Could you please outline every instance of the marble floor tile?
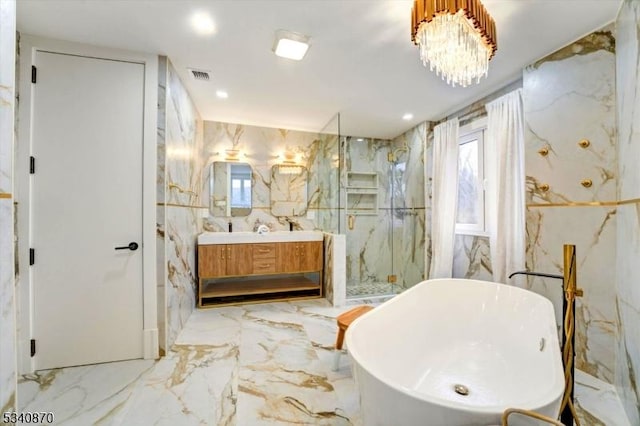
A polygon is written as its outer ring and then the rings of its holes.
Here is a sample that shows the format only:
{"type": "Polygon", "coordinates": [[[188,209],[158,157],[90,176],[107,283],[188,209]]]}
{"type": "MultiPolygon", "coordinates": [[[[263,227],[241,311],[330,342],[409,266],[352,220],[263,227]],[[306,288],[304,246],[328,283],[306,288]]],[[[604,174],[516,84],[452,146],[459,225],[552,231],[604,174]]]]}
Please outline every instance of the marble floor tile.
{"type": "MultiPolygon", "coordinates": [[[[162,359],[155,361],[136,360],[52,370],[23,377],[19,384],[18,397],[21,411],[51,411],[55,413],[57,425],[193,425],[238,426],[303,424],[308,425],[362,425],[358,389],[351,372],[351,361],[345,348],[341,353],[338,369],[333,371],[335,356],[336,316],[352,307],[334,308],[324,299],[270,303],[196,310],[190,317],[175,343],[162,359]]],[[[576,393],[582,425],[629,426],[620,415],[622,410],[613,387],[581,372],[576,372],[576,393]]]]}
{"type": "Polygon", "coordinates": [[[82,426],[102,422],[121,411],[133,393],[142,377],[152,369],[156,363],[148,360],[133,360],[93,365],[42,371],[32,375],[23,376],[18,385],[18,409],[22,412],[53,412],[55,416],[55,424],[76,425],[82,426]]]}
{"type": "Polygon", "coordinates": [[[22,379],[18,389],[22,410],[55,412],[56,424],[67,425],[101,424],[106,425],[243,425],[280,424],[342,425],[359,424],[357,394],[346,354],[337,373],[332,371],[333,349],[336,332],[336,316],[349,308],[334,308],[324,299],[290,302],[281,302],[197,310],[192,314],[166,356],[156,361],[138,360],[44,371],[22,379]]]}
{"type": "Polygon", "coordinates": [[[582,425],[597,426],[603,425],[610,426],[632,426],[627,418],[623,407],[617,394],[615,387],[584,372],[576,369],[575,378],[575,390],[574,395],[576,403],[579,407],[578,413],[582,425]]]}

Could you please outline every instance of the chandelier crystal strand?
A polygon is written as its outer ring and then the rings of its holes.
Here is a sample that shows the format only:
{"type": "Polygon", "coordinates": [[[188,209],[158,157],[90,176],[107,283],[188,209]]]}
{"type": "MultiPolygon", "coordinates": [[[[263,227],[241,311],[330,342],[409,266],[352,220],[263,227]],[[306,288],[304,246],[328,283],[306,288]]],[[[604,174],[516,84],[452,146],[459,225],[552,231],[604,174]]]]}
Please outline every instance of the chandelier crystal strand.
{"type": "Polygon", "coordinates": [[[480,79],[488,74],[488,63],[497,49],[495,23],[478,0],[449,0],[445,3],[434,0],[415,0],[412,12],[412,40],[418,45],[422,62],[425,67],[429,64],[429,69],[436,72],[442,79],[453,86],[458,85],[465,87],[474,83],[479,83],[480,79]]]}
{"type": "Polygon", "coordinates": [[[492,51],[476,30],[471,25],[461,10],[454,15],[448,14],[441,14],[437,16],[430,22],[421,24],[416,36],[416,41],[419,45],[421,59],[424,65],[429,64],[430,70],[434,70],[449,84],[465,87],[475,82],[479,82],[481,77],[487,75],[489,58],[492,51]]]}

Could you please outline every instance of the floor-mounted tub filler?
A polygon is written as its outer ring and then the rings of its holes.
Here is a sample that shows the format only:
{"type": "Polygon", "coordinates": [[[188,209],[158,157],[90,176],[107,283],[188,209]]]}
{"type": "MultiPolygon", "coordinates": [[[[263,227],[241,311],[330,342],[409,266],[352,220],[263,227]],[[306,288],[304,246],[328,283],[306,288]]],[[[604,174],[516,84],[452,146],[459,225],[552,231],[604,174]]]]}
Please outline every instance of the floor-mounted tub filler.
{"type": "MultiPolygon", "coordinates": [[[[549,300],[535,293],[508,285],[482,281],[459,279],[436,279],[422,282],[357,319],[347,330],[346,344],[353,361],[353,368],[360,392],[364,425],[433,426],[499,425],[504,411],[510,407],[529,410],[557,419],[564,388],[563,367],[553,306],[549,300]]],[[[520,424],[514,415],[508,425],[531,424],[523,417],[520,424]]]]}

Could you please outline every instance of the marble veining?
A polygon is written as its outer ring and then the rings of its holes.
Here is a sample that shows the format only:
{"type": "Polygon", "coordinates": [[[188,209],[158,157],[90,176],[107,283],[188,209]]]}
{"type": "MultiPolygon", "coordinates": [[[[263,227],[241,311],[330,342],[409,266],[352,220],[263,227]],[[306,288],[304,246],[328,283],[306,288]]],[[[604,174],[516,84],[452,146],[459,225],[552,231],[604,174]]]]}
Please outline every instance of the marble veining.
{"type": "MultiPolygon", "coordinates": [[[[631,424],[640,424],[640,398],[637,379],[640,372],[640,292],[637,287],[640,280],[640,272],[637,267],[637,261],[640,257],[640,204],[619,206],[617,217],[616,310],[618,323],[617,338],[615,349],[615,384],[627,415],[631,424]]],[[[623,0],[616,22],[617,51],[616,57],[617,113],[618,137],[618,172],[619,176],[617,192],[618,200],[640,198],[640,169],[636,161],[640,156],[640,135],[637,127],[640,120],[640,3],[632,0],[623,0]]]]}
{"type": "Polygon", "coordinates": [[[489,238],[485,237],[470,235],[456,235],[454,242],[454,250],[453,277],[483,280],[488,281],[493,281],[489,244],[489,238]]]}
{"type": "Polygon", "coordinates": [[[604,50],[614,54],[616,53],[615,47],[616,42],[610,28],[605,30],[594,32],[573,43],[566,46],[547,56],[533,64],[532,67],[537,68],[548,62],[561,61],[571,58],[578,55],[588,55],[597,51],[604,50]]]}
{"type": "Polygon", "coordinates": [[[345,304],[346,288],[346,242],[345,235],[324,233],[324,254],[323,293],[325,298],[335,307],[341,307],[345,304]]]}
{"type": "Polygon", "coordinates": [[[175,424],[246,425],[281,424],[360,425],[357,390],[349,369],[349,357],[342,356],[339,370],[333,371],[333,345],[336,333],[335,317],[346,308],[332,308],[325,299],[237,306],[194,311],[165,358],[155,361],[138,360],[46,371],[20,379],[20,393],[24,396],[20,409],[35,411],[50,410],[56,413],[56,424],[73,425],[97,424],[114,425],[143,424],[175,424]]]}
{"type": "Polygon", "coordinates": [[[618,395],[614,386],[608,383],[602,381],[580,370],[576,370],[575,377],[575,391],[574,395],[578,408],[578,417],[583,425],[596,426],[632,426],[625,414],[618,395]]]}
{"type": "MultiPolygon", "coordinates": [[[[525,164],[527,180],[526,203],[557,203],[616,200],[617,170],[615,107],[615,42],[611,27],[593,33],[525,68],[523,76],[523,93],[525,116],[525,164]],[[579,183],[584,179],[592,179],[593,185],[587,189],[579,183]],[[591,142],[586,149],[577,145],[583,138],[591,142]],[[546,147],[549,151],[547,156],[539,155],[538,150],[546,147]],[[541,184],[549,184],[549,190],[543,192],[541,184]]],[[[613,382],[615,359],[614,349],[618,324],[615,309],[615,292],[614,285],[616,254],[617,212],[616,207],[555,207],[543,208],[529,207],[526,214],[527,254],[527,268],[533,271],[563,274],[562,246],[575,243],[578,257],[577,285],[585,291],[576,304],[576,367],[609,383],[613,382]]],[[[559,281],[528,276],[528,288],[548,297],[555,306],[557,318],[561,321],[563,295],[559,281]]]]}
{"type": "Polygon", "coordinates": [[[165,205],[166,167],[166,92],[168,65],[168,58],[164,56],[158,56],[158,109],[157,132],[157,162],[156,185],[156,273],[157,284],[156,289],[157,304],[158,338],[160,351],[166,352],[167,346],[166,322],[167,314],[166,292],[167,280],[167,270],[165,246],[165,237],[166,209],[165,205]]]}
{"type": "Polygon", "coordinates": [[[14,268],[14,230],[13,165],[15,86],[16,10],[16,1],[11,0],[0,2],[0,69],[0,193],[2,197],[0,201],[0,280],[0,407],[3,411],[15,411],[17,378],[16,367],[17,350],[16,337],[16,298],[14,268]]]}

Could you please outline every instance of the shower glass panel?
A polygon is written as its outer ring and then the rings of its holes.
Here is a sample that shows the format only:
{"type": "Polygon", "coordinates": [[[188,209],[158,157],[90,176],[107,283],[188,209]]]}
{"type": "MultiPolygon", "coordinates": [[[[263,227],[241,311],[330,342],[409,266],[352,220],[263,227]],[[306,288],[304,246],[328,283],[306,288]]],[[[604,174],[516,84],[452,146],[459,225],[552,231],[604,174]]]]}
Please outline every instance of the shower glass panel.
{"type": "Polygon", "coordinates": [[[340,178],[341,152],[339,144],[340,116],[336,113],[319,132],[320,139],[317,150],[311,153],[314,167],[318,172],[309,175],[309,188],[318,188],[317,192],[308,193],[309,206],[314,206],[317,216],[314,218],[318,228],[328,233],[340,233],[340,178]]]}
{"type": "Polygon", "coordinates": [[[347,299],[390,295],[398,292],[394,270],[394,225],[393,197],[395,181],[394,168],[399,166],[391,161],[392,141],[359,137],[341,136],[341,146],[344,160],[341,176],[342,189],[341,200],[343,215],[341,230],[346,236],[347,299]]]}

